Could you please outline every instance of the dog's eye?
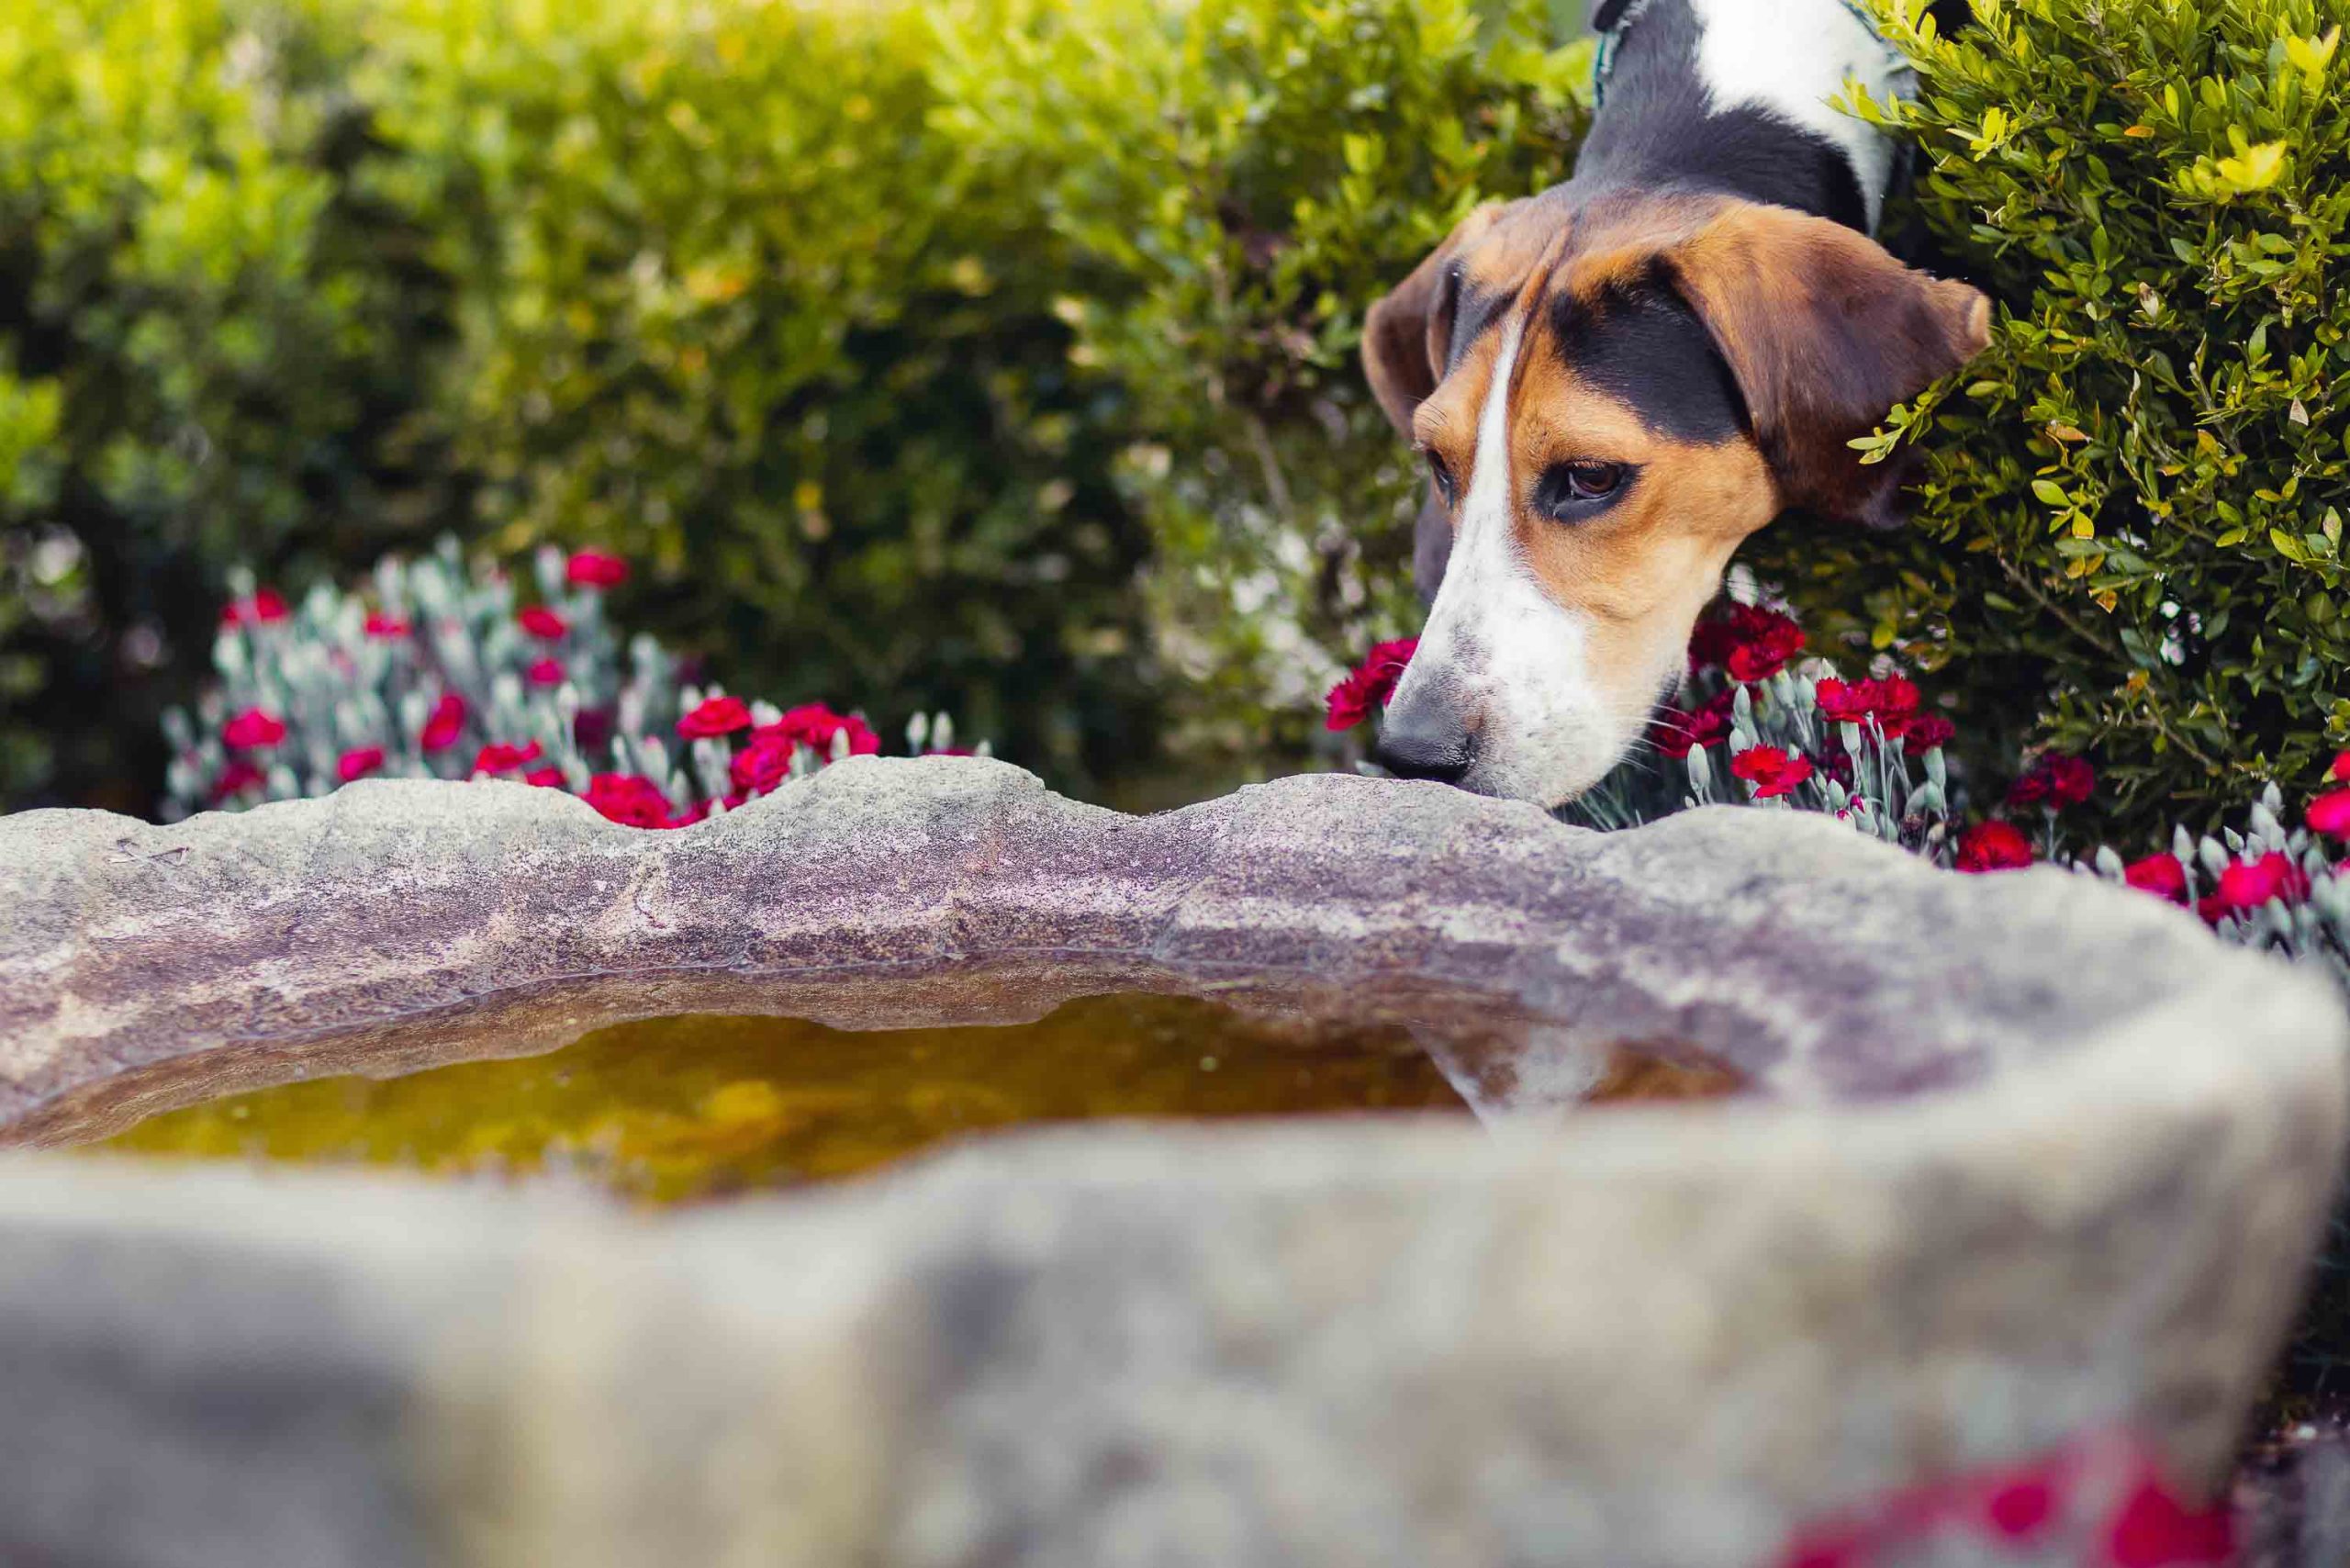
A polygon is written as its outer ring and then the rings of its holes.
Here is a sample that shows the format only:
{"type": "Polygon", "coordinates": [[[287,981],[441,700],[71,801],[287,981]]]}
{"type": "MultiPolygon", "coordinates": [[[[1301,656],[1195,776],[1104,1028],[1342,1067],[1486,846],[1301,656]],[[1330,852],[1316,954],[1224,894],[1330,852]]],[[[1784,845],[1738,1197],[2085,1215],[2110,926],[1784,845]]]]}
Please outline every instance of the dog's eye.
{"type": "Polygon", "coordinates": [[[1457,488],[1455,477],[1449,465],[1441,455],[1433,450],[1425,450],[1423,454],[1431,478],[1447,506],[1456,505],[1457,500],[1457,488]]]}
{"type": "Polygon", "coordinates": [[[1606,509],[1625,488],[1635,471],[1628,465],[1594,461],[1576,461],[1554,465],[1545,471],[1538,484],[1534,498],[1536,507],[1560,521],[1580,521],[1606,509]]]}
{"type": "Polygon", "coordinates": [[[1567,491],[1573,498],[1584,500],[1599,499],[1613,494],[1620,487],[1625,473],[1624,465],[1606,463],[1580,463],[1565,465],[1567,491]]]}

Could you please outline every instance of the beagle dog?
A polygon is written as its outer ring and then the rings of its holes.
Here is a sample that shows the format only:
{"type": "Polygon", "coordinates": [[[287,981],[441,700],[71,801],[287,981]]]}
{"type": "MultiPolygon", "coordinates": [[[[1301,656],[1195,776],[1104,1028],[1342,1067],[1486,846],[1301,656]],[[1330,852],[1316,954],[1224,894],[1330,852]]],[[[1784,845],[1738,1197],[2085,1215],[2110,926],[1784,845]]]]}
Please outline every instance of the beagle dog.
{"type": "Polygon", "coordinates": [[[1901,521],[1899,466],[1862,465],[1849,442],[1986,346],[1989,302],[1975,289],[1904,265],[1872,238],[1898,162],[1891,140],[1828,104],[1854,77],[1883,99],[1907,88],[1903,64],[1846,0],[1606,0],[1603,94],[1571,180],[1533,197],[1477,208],[1367,318],[1362,351],[1369,381],[1386,414],[1425,460],[1430,482],[1416,545],[1416,578],[1430,611],[1416,651],[1393,694],[1372,758],[1392,773],[1558,807],[1595,784],[1628,753],[1684,670],[1687,639],[1739,543],[1787,510],[1876,528],[1901,521]]]}

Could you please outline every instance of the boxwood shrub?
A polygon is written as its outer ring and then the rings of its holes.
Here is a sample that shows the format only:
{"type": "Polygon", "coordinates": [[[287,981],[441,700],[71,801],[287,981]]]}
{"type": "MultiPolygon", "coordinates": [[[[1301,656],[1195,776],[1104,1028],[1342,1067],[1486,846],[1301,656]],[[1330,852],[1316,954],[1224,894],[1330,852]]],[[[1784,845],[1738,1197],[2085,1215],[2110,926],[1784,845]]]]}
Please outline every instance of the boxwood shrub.
{"type": "Polygon", "coordinates": [[[2174,816],[2198,826],[2239,807],[2272,778],[2294,791],[2313,784],[2350,729],[2342,534],[2350,460],[2350,299],[2336,276],[2350,234],[2350,99],[2343,93],[2337,7],[2297,0],[1982,0],[1975,25],[1941,33],[1912,0],[1888,0],[1885,26],[1917,66],[1922,89],[1913,103],[1860,106],[1919,148],[1915,219],[2004,305],[1990,350],[1964,376],[1896,415],[1883,439],[1915,441],[1926,458],[1925,507],[1908,537],[1887,543],[1789,529],[1764,535],[1764,559],[1806,604],[1816,630],[1834,618],[1852,643],[1895,653],[1964,699],[1970,734],[2007,769],[2019,745],[2045,742],[2094,757],[2108,783],[2115,841],[2153,845],[2174,816]]]}

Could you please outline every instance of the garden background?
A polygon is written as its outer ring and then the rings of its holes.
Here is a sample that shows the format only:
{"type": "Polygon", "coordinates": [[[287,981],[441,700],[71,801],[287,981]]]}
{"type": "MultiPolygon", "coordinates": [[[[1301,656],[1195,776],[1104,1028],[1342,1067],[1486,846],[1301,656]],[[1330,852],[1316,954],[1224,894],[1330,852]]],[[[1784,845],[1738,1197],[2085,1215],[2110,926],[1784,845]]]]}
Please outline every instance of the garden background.
{"type": "MultiPolygon", "coordinates": [[[[1322,727],[1321,693],[1371,643],[1416,625],[1405,572],[1415,477],[1354,364],[1362,312],[1472,206],[1562,178],[1586,117],[1580,0],[977,0],[851,6],[702,0],[59,0],[0,17],[0,803],[155,808],[168,756],[159,717],[202,685],[238,562],[293,596],[450,534],[508,562],[544,542],[611,550],[635,564],[612,614],[692,655],[730,689],[866,710],[882,730],[938,708],[1063,790],[1127,804],[1159,804],[1345,754],[1322,727]]],[[[2350,308],[2330,286],[2350,197],[2350,120],[2335,90],[2335,9],[2316,0],[2007,0],[1945,39],[1916,3],[1881,7],[1924,85],[1912,107],[1867,106],[1918,147],[1915,195],[1897,222],[2000,301],[1992,351],[1887,426],[1925,458],[1920,519],[1906,534],[1862,539],[1789,519],[1748,554],[1848,672],[1907,670],[1957,727],[1955,774],[2005,784],[2042,746],[2093,759],[2101,783],[2085,825],[2136,852],[2241,807],[2268,780],[2308,790],[2350,731],[2339,547],[2350,442],[2350,308]]]]}

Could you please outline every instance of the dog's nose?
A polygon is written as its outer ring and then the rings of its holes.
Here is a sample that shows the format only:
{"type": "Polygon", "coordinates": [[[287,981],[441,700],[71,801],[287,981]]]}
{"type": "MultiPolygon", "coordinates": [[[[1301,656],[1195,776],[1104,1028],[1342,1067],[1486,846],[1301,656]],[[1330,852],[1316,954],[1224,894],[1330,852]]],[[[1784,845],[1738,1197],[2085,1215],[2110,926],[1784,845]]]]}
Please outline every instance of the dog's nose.
{"type": "Polygon", "coordinates": [[[1408,705],[1400,702],[1389,708],[1371,759],[1397,778],[1429,779],[1457,785],[1468,771],[1473,754],[1473,736],[1458,711],[1449,702],[1421,700],[1408,705]]]}

